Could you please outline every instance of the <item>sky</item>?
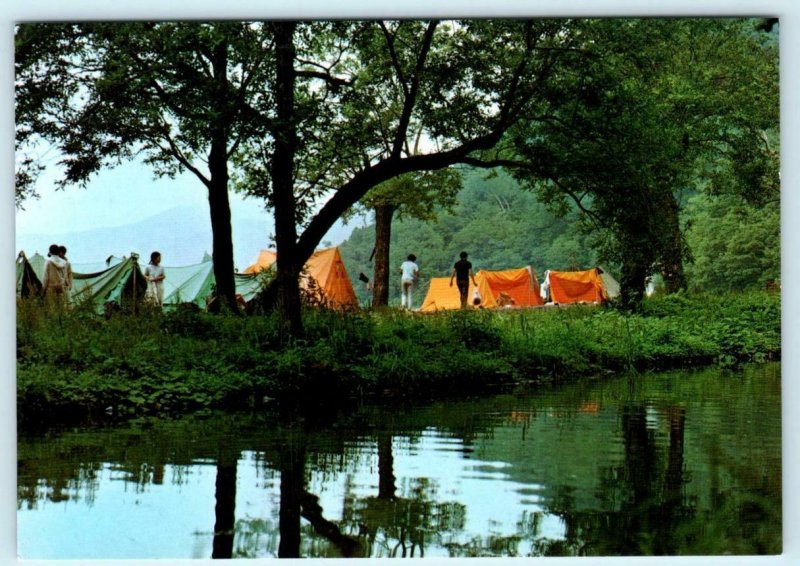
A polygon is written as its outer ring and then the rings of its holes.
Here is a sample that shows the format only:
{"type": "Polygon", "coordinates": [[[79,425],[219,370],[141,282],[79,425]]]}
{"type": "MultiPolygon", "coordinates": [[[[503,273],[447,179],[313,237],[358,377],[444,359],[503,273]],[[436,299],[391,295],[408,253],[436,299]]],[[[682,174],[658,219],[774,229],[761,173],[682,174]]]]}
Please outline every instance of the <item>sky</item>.
{"type": "MultiPolygon", "coordinates": [[[[187,172],[174,178],[155,178],[148,166],[140,162],[129,162],[112,169],[104,170],[91,180],[85,189],[77,186],[71,186],[61,190],[54,188],[59,172],[55,163],[48,164],[48,169],[38,180],[36,185],[40,198],[25,200],[22,210],[17,209],[15,216],[17,237],[29,234],[60,234],[85,231],[94,228],[122,226],[140,221],[177,207],[186,207],[208,209],[207,190],[198,178],[187,172]]],[[[262,220],[271,226],[272,217],[257,200],[231,192],[230,196],[233,220],[249,218],[262,220]]]]}

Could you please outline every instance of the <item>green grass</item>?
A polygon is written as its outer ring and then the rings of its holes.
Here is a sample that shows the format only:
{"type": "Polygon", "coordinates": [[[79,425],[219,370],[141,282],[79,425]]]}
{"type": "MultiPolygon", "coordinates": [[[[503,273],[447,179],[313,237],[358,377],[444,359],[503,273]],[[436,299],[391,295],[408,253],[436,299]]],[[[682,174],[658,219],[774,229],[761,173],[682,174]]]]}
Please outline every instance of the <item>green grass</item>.
{"type": "Polygon", "coordinates": [[[241,409],[257,407],[266,401],[324,403],[341,397],[398,396],[423,398],[432,396],[474,392],[491,385],[523,381],[542,382],[582,376],[707,364],[731,365],[744,361],[775,359],[780,356],[780,295],[759,293],[719,295],[672,295],[646,301],[642,314],[627,315],[610,308],[584,306],[522,310],[451,312],[424,315],[395,311],[341,313],[309,310],[304,315],[305,337],[288,343],[280,336],[275,316],[237,317],[188,311],[117,313],[106,320],[83,308],[65,311],[33,301],[20,302],[17,309],[18,407],[21,418],[42,414],[83,416],[97,414],[179,413],[207,408],[241,409]]]}

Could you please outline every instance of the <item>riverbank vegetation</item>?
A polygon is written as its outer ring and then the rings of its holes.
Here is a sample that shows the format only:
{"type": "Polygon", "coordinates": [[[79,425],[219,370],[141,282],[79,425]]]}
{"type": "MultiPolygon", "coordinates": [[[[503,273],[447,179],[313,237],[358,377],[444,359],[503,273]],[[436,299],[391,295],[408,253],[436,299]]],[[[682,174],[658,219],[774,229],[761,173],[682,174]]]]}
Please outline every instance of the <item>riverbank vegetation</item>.
{"type": "Polygon", "coordinates": [[[780,355],[780,294],[752,291],[747,294],[670,295],[647,300],[641,314],[626,314],[611,308],[591,306],[556,307],[525,310],[449,312],[427,315],[397,311],[360,311],[345,313],[309,309],[304,337],[290,340],[281,335],[277,315],[248,317],[216,315],[192,311],[117,313],[106,319],[79,308],[69,311],[52,310],[36,301],[21,301],[17,308],[18,412],[21,420],[39,415],[74,417],[155,413],[172,414],[210,408],[250,409],[272,401],[310,405],[373,397],[423,398],[468,393],[516,383],[544,384],[584,376],[599,377],[616,372],[656,370],[686,365],[721,364],[777,359],[780,355]]]}

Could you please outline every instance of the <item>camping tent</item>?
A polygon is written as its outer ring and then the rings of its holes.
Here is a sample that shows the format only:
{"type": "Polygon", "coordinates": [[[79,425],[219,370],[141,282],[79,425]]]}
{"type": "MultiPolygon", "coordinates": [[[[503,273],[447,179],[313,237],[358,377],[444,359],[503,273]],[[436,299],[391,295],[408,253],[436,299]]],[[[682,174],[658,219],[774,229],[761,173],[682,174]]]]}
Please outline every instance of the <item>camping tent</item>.
{"type": "MultiPolygon", "coordinates": [[[[496,271],[481,270],[476,274],[475,278],[481,299],[480,305],[486,308],[493,308],[503,306],[505,296],[514,300],[509,306],[537,306],[543,304],[532,268],[525,267],[513,269],[496,271]]],[[[460,309],[460,295],[455,285],[451,287],[449,277],[431,279],[428,291],[422,305],[419,310],[423,312],[456,309],[460,309]]],[[[468,289],[469,304],[471,304],[474,291],[474,286],[470,280],[468,289]]]]}
{"type": "Polygon", "coordinates": [[[499,306],[541,306],[543,302],[539,294],[539,286],[532,268],[528,267],[496,271],[480,270],[476,275],[476,280],[481,298],[481,304],[488,308],[499,306]],[[507,302],[509,298],[511,303],[507,302]]]}
{"type": "Polygon", "coordinates": [[[17,297],[25,298],[39,294],[42,288],[42,283],[23,251],[20,251],[16,261],[16,291],[17,297]]]}
{"type": "Polygon", "coordinates": [[[37,252],[28,259],[28,260],[34,272],[39,280],[40,281],[43,279],[44,273],[45,258],[37,252]]]}
{"type": "Polygon", "coordinates": [[[71,263],[73,273],[96,273],[117,265],[123,262],[125,259],[112,255],[102,261],[79,263],[71,263]]]}
{"type": "MultiPolygon", "coordinates": [[[[316,287],[321,291],[322,297],[336,307],[353,306],[358,306],[358,301],[340,254],[337,247],[316,251],[305,264],[301,282],[301,287],[306,290],[312,289],[312,279],[316,287]]],[[[269,268],[277,259],[276,252],[268,250],[261,250],[255,263],[245,269],[244,274],[254,274],[269,268]]]]}
{"type": "MultiPolygon", "coordinates": [[[[165,275],[164,283],[165,289],[164,305],[175,305],[183,303],[193,303],[202,308],[206,308],[208,300],[212,297],[216,281],[214,276],[213,263],[209,256],[200,264],[178,267],[164,267],[165,275]]],[[[257,295],[261,288],[261,282],[255,274],[250,273],[244,274],[235,272],[234,277],[235,291],[237,295],[241,295],[246,302],[250,302],[257,295]]]]}
{"type": "MultiPolygon", "coordinates": [[[[455,284],[451,287],[449,277],[441,277],[439,278],[431,278],[429,285],[428,291],[419,310],[422,312],[430,312],[440,310],[460,309],[460,297],[459,292],[455,284]]],[[[475,288],[470,280],[469,285],[468,297],[471,299],[475,288]]]]}
{"type": "Polygon", "coordinates": [[[565,304],[579,302],[603,302],[617,295],[620,287],[612,277],[599,268],[594,268],[589,270],[577,271],[548,271],[545,275],[545,282],[543,286],[543,294],[548,292],[552,302],[560,304],[565,304]]]}
{"type": "Polygon", "coordinates": [[[124,258],[118,263],[101,271],[90,273],[83,273],[73,270],[73,285],[70,294],[70,302],[77,303],[91,302],[96,311],[103,312],[105,303],[113,301],[122,306],[134,306],[142,301],[146,288],[146,282],[138,264],[138,254],[131,254],[129,258],[124,258]]]}
{"type": "Polygon", "coordinates": [[[254,263],[243,270],[243,273],[248,274],[255,274],[270,268],[277,260],[277,253],[270,250],[260,250],[259,255],[254,263]]]}
{"type": "Polygon", "coordinates": [[[183,303],[193,303],[202,308],[206,307],[206,299],[212,295],[215,280],[212,261],[205,261],[199,264],[177,267],[164,267],[164,305],[175,305],[183,303]]]}

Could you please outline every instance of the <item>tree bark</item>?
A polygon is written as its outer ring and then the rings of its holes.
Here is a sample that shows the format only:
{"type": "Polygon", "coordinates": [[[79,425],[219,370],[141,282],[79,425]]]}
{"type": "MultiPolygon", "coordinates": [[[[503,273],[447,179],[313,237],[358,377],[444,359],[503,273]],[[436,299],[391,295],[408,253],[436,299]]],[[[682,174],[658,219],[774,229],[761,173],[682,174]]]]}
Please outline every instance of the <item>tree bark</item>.
{"type": "Polygon", "coordinates": [[[663,255],[661,263],[661,273],[664,280],[666,293],[674,293],[687,288],[687,284],[683,262],[685,248],[683,234],[680,227],[679,212],[679,207],[674,195],[670,193],[665,197],[666,202],[662,209],[664,213],[663,222],[663,229],[666,230],[663,255]]]}
{"type": "Polygon", "coordinates": [[[277,113],[273,134],[275,145],[271,169],[275,218],[275,236],[277,255],[277,308],[283,332],[291,338],[302,334],[302,326],[299,281],[300,270],[308,257],[299,257],[297,251],[296,204],[294,193],[294,161],[297,144],[297,139],[294,109],[294,93],[296,74],[294,67],[295,50],[294,43],[295,21],[274,22],[276,59],[276,77],[275,94],[277,113]]]}
{"type": "Polygon", "coordinates": [[[621,289],[620,296],[622,307],[627,310],[634,312],[639,311],[644,297],[646,281],[649,271],[648,266],[639,261],[634,258],[627,257],[622,263],[620,285],[621,289]]]}
{"type": "Polygon", "coordinates": [[[227,80],[227,44],[223,41],[213,49],[213,70],[215,78],[217,102],[221,112],[212,128],[209,158],[209,167],[210,177],[208,185],[209,205],[211,219],[213,254],[213,267],[216,284],[217,306],[224,303],[234,312],[238,312],[236,300],[230,203],[228,193],[229,178],[227,152],[228,132],[228,114],[225,110],[228,85],[227,80]]]}
{"type": "Polygon", "coordinates": [[[396,207],[392,205],[380,205],[375,207],[375,254],[373,300],[373,307],[384,307],[388,305],[390,272],[389,261],[392,220],[396,207]]]}

